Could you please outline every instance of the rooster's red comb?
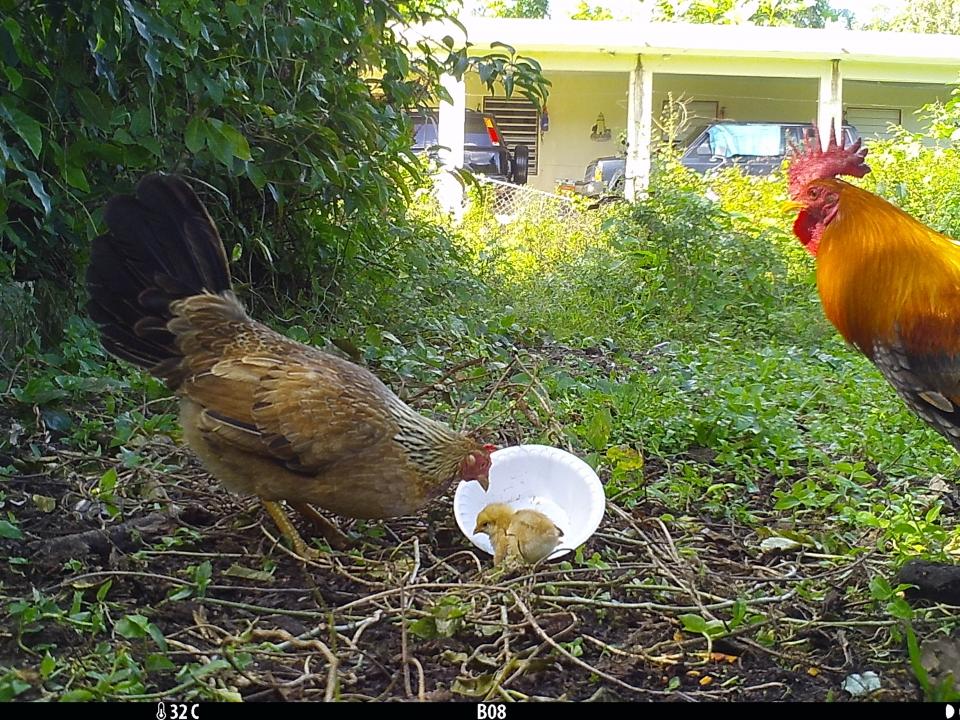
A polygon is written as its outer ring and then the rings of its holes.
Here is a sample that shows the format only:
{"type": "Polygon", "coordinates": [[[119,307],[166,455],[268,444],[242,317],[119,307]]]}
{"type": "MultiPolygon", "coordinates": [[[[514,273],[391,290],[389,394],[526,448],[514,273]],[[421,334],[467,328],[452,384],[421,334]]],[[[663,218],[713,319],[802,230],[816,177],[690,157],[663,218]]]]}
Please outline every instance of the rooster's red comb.
{"type": "Polygon", "coordinates": [[[797,198],[805,185],[814,180],[832,178],[841,174],[861,178],[871,169],[864,161],[868,150],[862,146],[862,137],[848,146],[839,144],[836,139],[835,124],[832,120],[828,149],[823,150],[819,131],[815,122],[812,133],[808,132],[801,147],[792,146],[788,169],[788,189],[791,197],[797,198]]]}

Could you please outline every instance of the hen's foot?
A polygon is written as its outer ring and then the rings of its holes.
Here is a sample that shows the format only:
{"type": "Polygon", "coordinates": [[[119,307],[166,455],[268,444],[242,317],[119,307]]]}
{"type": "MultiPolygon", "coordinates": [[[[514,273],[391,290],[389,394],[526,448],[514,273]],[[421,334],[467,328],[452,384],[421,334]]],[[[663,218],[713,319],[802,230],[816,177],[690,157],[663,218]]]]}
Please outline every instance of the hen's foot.
{"type": "Polygon", "coordinates": [[[353,542],[332,522],[325,517],[309,504],[305,502],[288,502],[289,505],[314,525],[332,548],[338,550],[345,550],[354,546],[353,542]]]}
{"type": "Polygon", "coordinates": [[[302,558],[308,560],[315,560],[321,555],[319,551],[308,546],[290,521],[283,509],[277,502],[261,499],[263,505],[284,537],[286,537],[295,553],[302,558]]]}

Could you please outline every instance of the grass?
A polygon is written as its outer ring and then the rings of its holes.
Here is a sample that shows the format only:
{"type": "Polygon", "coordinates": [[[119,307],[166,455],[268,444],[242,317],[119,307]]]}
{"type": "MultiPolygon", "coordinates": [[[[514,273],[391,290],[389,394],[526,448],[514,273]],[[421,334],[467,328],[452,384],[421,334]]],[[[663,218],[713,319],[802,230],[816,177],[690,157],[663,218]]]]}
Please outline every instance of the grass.
{"type": "MultiPolygon", "coordinates": [[[[376,291],[339,297],[334,323],[300,309],[272,322],[296,338],[321,344],[331,339],[376,369],[384,380],[421,409],[504,443],[541,442],[569,447],[597,468],[607,486],[608,514],[600,533],[570,559],[530,576],[492,580],[451,525],[449,504],[439,503],[419,519],[346,525],[361,547],[303,567],[274,545],[255,505],[221,492],[180,448],[174,405],[159,384],[105,358],[88,323],[75,319],[60,350],[27,357],[14,374],[0,406],[0,548],[8,551],[0,587],[0,699],[237,698],[527,698],[532,696],[653,698],[840,699],[846,675],[880,669],[883,684],[874,698],[952,698],[950,684],[926,671],[921,644],[955,630],[956,614],[945,605],[908,605],[894,575],[906,558],[950,559],[960,546],[957,526],[946,505],[960,460],[944,440],[913,417],[869,363],[844,345],[821,315],[810,260],[788,232],[790,221],[779,209],[784,183],[726,175],[708,187],[702,179],[667,166],[644,203],[563,216],[540,211],[503,226],[477,201],[460,228],[430,235],[444,250],[418,267],[399,257],[396,277],[377,276],[376,291]],[[98,550],[62,543],[128,526],[134,529],[98,550]],[[304,673],[306,656],[320,669],[304,673]]],[[[426,201],[415,208],[424,224],[436,227],[436,212],[426,201]]]]}

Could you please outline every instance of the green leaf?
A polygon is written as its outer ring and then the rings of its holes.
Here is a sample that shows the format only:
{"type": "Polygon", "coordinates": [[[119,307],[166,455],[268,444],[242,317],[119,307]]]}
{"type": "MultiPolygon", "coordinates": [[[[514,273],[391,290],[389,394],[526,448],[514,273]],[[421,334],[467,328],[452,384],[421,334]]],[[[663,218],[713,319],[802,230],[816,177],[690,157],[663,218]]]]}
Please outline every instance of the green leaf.
{"type": "Polygon", "coordinates": [[[162,69],[158,52],[156,47],[149,47],[143,56],[151,72],[152,77],[155,78],[163,75],[162,69]]]}
{"type": "Polygon", "coordinates": [[[32,494],[31,498],[34,504],[41,512],[48,513],[52,512],[56,509],[57,505],[55,498],[48,496],[36,494],[32,494]]]}
{"type": "Polygon", "coordinates": [[[889,602],[886,607],[888,613],[892,616],[899,619],[908,621],[913,619],[914,615],[913,609],[907,601],[901,597],[896,597],[889,602]]]}
{"type": "Polygon", "coordinates": [[[267,177],[258,166],[251,162],[248,162],[246,166],[246,173],[248,177],[257,189],[263,189],[267,183],[267,177]]]}
{"type": "Polygon", "coordinates": [[[485,85],[491,85],[495,79],[496,71],[495,67],[487,63],[479,64],[478,71],[480,81],[485,85]]]}
{"type": "Polygon", "coordinates": [[[85,192],[90,192],[90,187],[83,169],[69,165],[65,167],[64,174],[66,182],[71,186],[85,192]]]}
{"type": "Polygon", "coordinates": [[[42,405],[54,400],[66,397],[67,393],[62,389],[55,386],[49,378],[37,376],[29,379],[23,387],[14,388],[12,393],[15,399],[22,403],[32,405],[42,405]]]}
{"type": "Polygon", "coordinates": [[[433,639],[439,637],[435,620],[432,618],[421,618],[410,624],[409,631],[414,635],[422,639],[433,639]]]}
{"type": "Polygon", "coordinates": [[[506,75],[502,77],[502,82],[506,98],[512,97],[515,87],[515,80],[514,76],[510,75],[506,75]]]}
{"type": "Polygon", "coordinates": [[[584,436],[594,450],[601,451],[606,447],[612,431],[612,418],[608,408],[603,407],[594,414],[586,428],[584,436]]]}
{"type": "Polygon", "coordinates": [[[208,585],[212,577],[212,566],[209,560],[206,560],[194,568],[194,581],[196,585],[196,592],[198,596],[203,596],[208,585]]]}
{"type": "Polygon", "coordinates": [[[40,200],[46,214],[50,214],[52,210],[52,201],[50,197],[47,193],[41,180],[35,171],[27,170],[24,173],[28,179],[28,183],[35,196],[40,200]]]}
{"type": "Polygon", "coordinates": [[[150,111],[148,107],[142,107],[131,115],[129,129],[132,134],[139,137],[144,135],[153,136],[150,111]]]}
{"type": "Polygon", "coordinates": [[[113,493],[118,479],[116,469],[110,468],[102,475],[98,483],[98,492],[102,495],[109,495],[113,493]]]}
{"type": "Polygon", "coordinates": [[[302,343],[310,343],[310,335],[306,328],[301,325],[292,325],[287,328],[286,333],[287,336],[292,339],[302,343]]]}
{"type": "Polygon", "coordinates": [[[641,471],[644,467],[645,462],[643,455],[635,449],[627,446],[614,446],[607,450],[606,455],[609,460],[614,463],[617,470],[628,472],[641,471]]]}
{"type": "Polygon", "coordinates": [[[127,615],[115,624],[115,629],[118,634],[127,639],[133,639],[142,638],[147,636],[147,626],[149,622],[145,616],[137,614],[133,615],[127,615]]]}
{"type": "Polygon", "coordinates": [[[39,158],[43,143],[42,136],[42,126],[37,120],[0,98],[0,118],[4,119],[13,131],[22,138],[35,158],[39,158]]]}
{"type": "Polygon", "coordinates": [[[217,160],[228,167],[232,167],[234,158],[232,145],[220,130],[218,126],[220,122],[213,119],[208,120],[207,135],[207,143],[211,152],[217,160]]]}
{"type": "Polygon", "coordinates": [[[874,600],[883,601],[888,599],[893,595],[894,591],[889,582],[883,577],[879,575],[875,575],[870,580],[868,584],[871,596],[874,600]]]}
{"type": "Polygon", "coordinates": [[[154,672],[172,670],[176,668],[176,665],[168,658],[164,655],[160,654],[151,654],[147,656],[143,667],[149,672],[154,672]]]}
{"type": "Polygon", "coordinates": [[[21,530],[14,524],[6,520],[0,520],[0,538],[19,540],[23,538],[21,530]]]}
{"type": "Polygon", "coordinates": [[[204,665],[195,664],[193,663],[183,666],[177,674],[177,679],[192,678],[196,680],[216,672],[227,669],[232,667],[228,660],[217,658],[204,665]]]}
{"type": "Polygon", "coordinates": [[[708,630],[707,622],[701,616],[694,614],[683,614],[678,617],[685,631],[696,633],[706,634],[708,630]]]}
{"type": "Polygon", "coordinates": [[[73,422],[69,414],[61,410],[47,407],[42,409],[41,416],[46,427],[57,432],[66,432],[72,427],[73,422]]]}
{"type": "Polygon", "coordinates": [[[162,159],[162,147],[159,141],[153,137],[145,137],[140,140],[140,145],[157,158],[162,159]]]}
{"type": "Polygon", "coordinates": [[[10,66],[4,66],[4,71],[9,81],[11,90],[16,91],[22,85],[23,79],[22,75],[14,68],[10,66]]]}
{"type": "Polygon", "coordinates": [[[185,586],[174,592],[169,596],[169,599],[176,601],[185,599],[191,597],[193,594],[193,588],[190,586],[185,586]]]}
{"type": "Polygon", "coordinates": [[[147,626],[147,632],[157,645],[162,652],[167,652],[167,644],[164,635],[156,625],[150,622],[147,626]]]}
{"type": "Polygon", "coordinates": [[[74,94],[74,100],[77,107],[84,119],[100,130],[107,131],[112,125],[110,112],[104,106],[99,97],[93,92],[87,88],[78,88],[74,94]]]}
{"type": "Polygon", "coordinates": [[[252,159],[248,142],[244,136],[234,127],[226,123],[221,123],[219,130],[229,144],[232,155],[241,160],[248,161],[252,159]]]}
{"type": "Polygon", "coordinates": [[[186,147],[190,152],[195,154],[203,149],[207,136],[206,132],[207,124],[205,118],[198,116],[194,116],[189,122],[185,130],[184,138],[186,147]]]}
{"type": "Polygon", "coordinates": [[[22,35],[22,31],[19,24],[12,18],[9,17],[3,20],[2,26],[9,34],[12,40],[15,42],[19,41],[22,35]]]}
{"type": "Polygon", "coordinates": [[[203,80],[203,84],[214,104],[218,106],[223,103],[224,93],[223,85],[211,78],[205,77],[203,80]]]}
{"type": "Polygon", "coordinates": [[[63,693],[58,699],[59,702],[87,702],[94,699],[94,695],[90,690],[82,689],[75,689],[63,693]]]}
{"type": "Polygon", "coordinates": [[[48,652],[44,656],[40,664],[39,668],[41,676],[45,679],[49,677],[52,674],[56,667],[56,661],[48,652]]]}

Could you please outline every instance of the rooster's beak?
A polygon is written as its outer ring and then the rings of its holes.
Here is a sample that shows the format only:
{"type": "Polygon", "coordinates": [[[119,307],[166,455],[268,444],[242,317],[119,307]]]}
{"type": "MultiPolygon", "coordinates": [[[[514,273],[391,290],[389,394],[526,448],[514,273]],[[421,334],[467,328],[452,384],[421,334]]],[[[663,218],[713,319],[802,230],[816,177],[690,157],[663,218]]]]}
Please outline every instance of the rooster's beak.
{"type": "Polygon", "coordinates": [[[786,214],[788,214],[802,210],[805,206],[801,203],[792,200],[788,200],[781,203],[780,206],[781,210],[786,214]]]}

